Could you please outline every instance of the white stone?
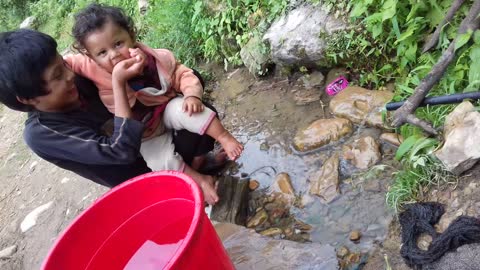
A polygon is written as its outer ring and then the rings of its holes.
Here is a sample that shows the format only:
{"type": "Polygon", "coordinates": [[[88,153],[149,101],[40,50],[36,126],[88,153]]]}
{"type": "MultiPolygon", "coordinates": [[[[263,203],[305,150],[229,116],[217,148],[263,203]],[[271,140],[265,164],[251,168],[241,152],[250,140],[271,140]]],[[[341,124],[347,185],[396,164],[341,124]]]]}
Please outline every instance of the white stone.
{"type": "Polygon", "coordinates": [[[6,259],[10,257],[17,251],[17,247],[16,245],[12,245],[0,251],[0,259],[6,259]]]}
{"type": "Polygon", "coordinates": [[[38,207],[28,214],[22,222],[20,226],[22,232],[25,232],[35,225],[38,217],[41,213],[45,211],[51,207],[53,203],[53,201],[51,201],[47,203],[38,207]]]}
{"type": "Polygon", "coordinates": [[[473,105],[469,101],[464,101],[459,105],[446,117],[444,131],[444,144],[441,149],[434,153],[442,162],[448,170],[458,175],[472,167],[480,158],[480,148],[478,143],[480,140],[480,113],[476,111],[473,105]]]}
{"type": "Polygon", "coordinates": [[[270,43],[272,58],[273,62],[282,65],[299,65],[301,66],[316,65],[325,60],[326,52],[326,41],[320,37],[323,32],[327,36],[338,30],[346,29],[347,25],[341,20],[336,18],[322,9],[321,5],[303,5],[293,10],[273,23],[263,38],[270,43]]]}

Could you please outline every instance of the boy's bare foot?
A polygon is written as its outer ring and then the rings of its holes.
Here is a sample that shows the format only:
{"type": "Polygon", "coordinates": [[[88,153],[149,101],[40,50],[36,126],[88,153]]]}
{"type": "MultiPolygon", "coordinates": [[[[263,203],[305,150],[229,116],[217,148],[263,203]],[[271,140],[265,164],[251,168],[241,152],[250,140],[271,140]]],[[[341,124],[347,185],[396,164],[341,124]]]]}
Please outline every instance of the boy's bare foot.
{"type": "Polygon", "coordinates": [[[238,142],[228,131],[226,131],[219,135],[217,139],[218,141],[222,146],[229,158],[234,161],[235,160],[240,156],[243,151],[243,145],[238,142]]]}
{"type": "Polygon", "coordinates": [[[215,186],[213,177],[211,176],[204,175],[197,180],[199,180],[199,184],[203,192],[205,201],[209,204],[212,205],[216,204],[218,202],[219,198],[216,191],[216,187],[215,186]]]}

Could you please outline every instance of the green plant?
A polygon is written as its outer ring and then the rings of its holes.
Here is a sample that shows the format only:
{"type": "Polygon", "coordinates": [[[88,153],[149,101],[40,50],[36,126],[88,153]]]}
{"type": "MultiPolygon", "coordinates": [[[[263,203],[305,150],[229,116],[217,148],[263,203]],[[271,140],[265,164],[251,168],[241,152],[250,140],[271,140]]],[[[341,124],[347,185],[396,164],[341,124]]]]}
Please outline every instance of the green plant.
{"type": "Polygon", "coordinates": [[[455,177],[445,169],[433,154],[434,150],[438,147],[439,142],[435,139],[425,137],[416,133],[404,141],[397,150],[395,158],[402,161],[403,170],[395,173],[395,181],[389,189],[386,198],[387,204],[398,212],[405,203],[414,202],[419,199],[429,186],[455,182],[455,177]]]}
{"type": "Polygon", "coordinates": [[[225,66],[241,64],[240,53],[240,49],[255,35],[259,35],[267,30],[268,25],[280,14],[283,13],[287,5],[287,0],[241,0],[213,1],[209,3],[201,0],[197,0],[194,5],[194,12],[192,18],[192,24],[194,28],[195,38],[198,39],[204,56],[208,60],[223,61],[225,66]]]}

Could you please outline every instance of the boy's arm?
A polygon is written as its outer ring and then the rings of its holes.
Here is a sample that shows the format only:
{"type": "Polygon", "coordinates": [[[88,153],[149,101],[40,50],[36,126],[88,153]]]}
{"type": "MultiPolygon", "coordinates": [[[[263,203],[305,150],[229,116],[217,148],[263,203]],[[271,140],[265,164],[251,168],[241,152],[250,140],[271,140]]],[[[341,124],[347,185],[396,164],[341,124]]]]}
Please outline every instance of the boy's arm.
{"type": "Polygon", "coordinates": [[[114,122],[114,134],[110,137],[101,135],[96,131],[84,126],[78,125],[74,125],[69,121],[60,121],[46,125],[41,120],[37,119],[26,126],[24,136],[26,142],[35,153],[42,157],[72,161],[80,163],[96,165],[109,165],[128,164],[133,162],[138,158],[143,130],[143,124],[135,120],[125,118],[115,117],[114,122]]]}

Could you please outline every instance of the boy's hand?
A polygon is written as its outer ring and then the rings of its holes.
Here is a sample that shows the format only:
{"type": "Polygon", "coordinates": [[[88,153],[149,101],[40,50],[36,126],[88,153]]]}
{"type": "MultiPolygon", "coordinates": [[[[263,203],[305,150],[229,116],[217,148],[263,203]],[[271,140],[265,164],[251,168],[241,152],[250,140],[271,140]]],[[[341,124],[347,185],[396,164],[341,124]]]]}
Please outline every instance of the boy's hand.
{"type": "MultiPolygon", "coordinates": [[[[144,58],[146,60],[147,58],[146,54],[141,50],[138,48],[129,48],[130,56],[130,57],[134,58],[138,56],[140,56],[144,58]]],[[[145,65],[147,65],[147,60],[146,62],[145,60],[145,65]]]]}
{"type": "Polygon", "coordinates": [[[140,55],[135,56],[137,57],[127,59],[120,62],[116,64],[113,70],[112,75],[112,79],[116,80],[120,82],[124,83],[130,79],[141,74],[143,71],[145,63],[146,62],[144,56],[140,55]]]}
{"type": "Polygon", "coordinates": [[[184,98],[183,107],[183,111],[189,114],[190,117],[193,113],[202,112],[203,112],[204,108],[204,106],[201,100],[196,97],[192,96],[188,97],[186,97],[184,98]]]}

